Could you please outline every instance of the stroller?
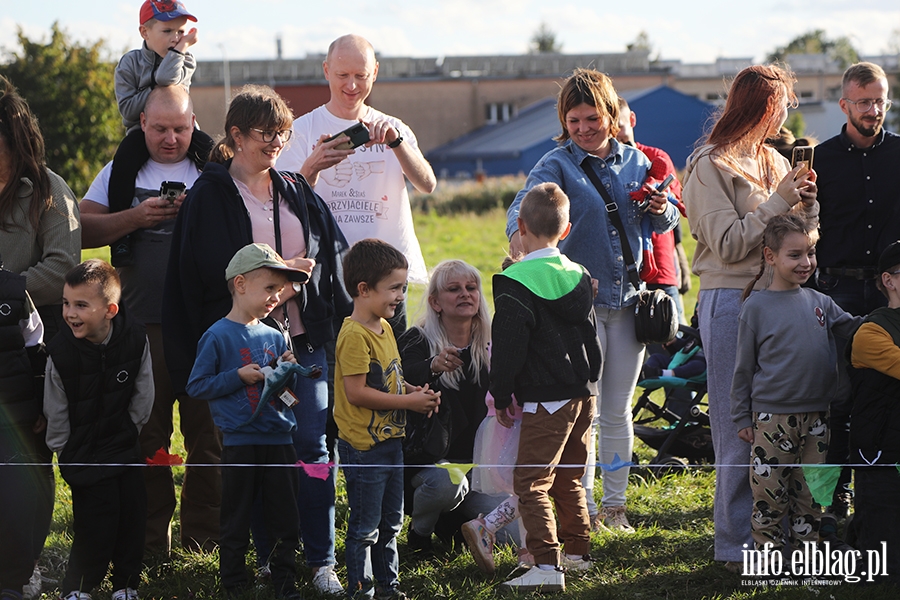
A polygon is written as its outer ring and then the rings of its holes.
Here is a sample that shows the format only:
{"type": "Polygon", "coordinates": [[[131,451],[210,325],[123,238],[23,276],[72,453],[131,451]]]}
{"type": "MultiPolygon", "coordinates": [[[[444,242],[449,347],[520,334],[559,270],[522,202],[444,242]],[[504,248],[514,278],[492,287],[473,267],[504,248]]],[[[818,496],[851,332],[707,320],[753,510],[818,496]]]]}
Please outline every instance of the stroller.
{"type": "MultiPolygon", "coordinates": [[[[635,435],[658,453],[646,466],[652,473],[659,475],[689,464],[713,463],[715,459],[711,435],[709,417],[706,411],[706,368],[699,331],[692,327],[680,324],[678,336],[668,347],[669,353],[676,349],[669,359],[666,353],[657,353],[650,356],[644,366],[638,384],[643,390],[634,406],[632,415],[635,435]],[[650,395],[657,390],[662,390],[665,398],[659,405],[650,395]],[[666,376],[662,370],[677,370],[682,376],[666,376]]],[[[636,466],[641,466],[635,454],[632,459],[636,466]]]]}

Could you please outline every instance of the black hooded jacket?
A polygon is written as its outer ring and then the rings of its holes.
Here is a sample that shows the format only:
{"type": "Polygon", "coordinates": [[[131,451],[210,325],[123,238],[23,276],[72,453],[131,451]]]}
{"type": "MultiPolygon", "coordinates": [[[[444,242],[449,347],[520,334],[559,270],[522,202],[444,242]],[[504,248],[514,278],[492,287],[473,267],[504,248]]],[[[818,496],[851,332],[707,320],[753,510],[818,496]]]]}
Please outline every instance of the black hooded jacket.
{"type": "Polygon", "coordinates": [[[518,403],[554,401],[596,395],[601,363],[601,352],[595,324],[591,279],[585,269],[562,255],[517,262],[493,277],[495,313],[492,325],[491,392],[498,410],[511,405],[511,396],[514,392],[518,403]]]}

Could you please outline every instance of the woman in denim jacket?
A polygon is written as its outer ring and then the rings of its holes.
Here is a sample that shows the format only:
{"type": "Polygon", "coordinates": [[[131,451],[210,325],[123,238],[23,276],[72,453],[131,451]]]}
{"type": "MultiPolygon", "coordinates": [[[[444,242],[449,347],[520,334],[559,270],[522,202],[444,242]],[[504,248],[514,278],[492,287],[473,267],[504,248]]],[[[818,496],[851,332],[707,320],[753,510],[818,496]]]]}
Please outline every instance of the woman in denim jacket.
{"type": "MultiPolygon", "coordinates": [[[[595,172],[613,199],[622,218],[630,246],[640,268],[642,211],[628,194],[644,187],[651,161],[637,149],[617,142],[619,110],[618,98],[611,81],[606,75],[590,69],[576,69],[563,85],[557,103],[562,132],[556,139],[560,145],[543,156],[530,173],[524,186],[508,210],[507,233],[514,256],[520,249],[516,221],[521,200],[533,186],[552,181],[563,189],[570,199],[571,232],[558,246],[571,260],[582,264],[598,281],[598,292],[594,300],[598,333],[604,357],[594,432],[595,437],[599,426],[601,463],[614,463],[616,455],[622,460],[630,460],[633,444],[631,401],[640,368],[644,347],[635,338],[633,305],[636,301],[636,292],[628,277],[619,233],[608,217],[606,203],[583,170],[582,163],[595,172]]],[[[594,529],[608,527],[621,531],[633,531],[625,514],[625,492],[629,471],[627,467],[603,473],[603,496],[599,513],[592,497],[596,445],[592,442],[584,485],[594,529]]],[[[655,233],[664,233],[674,228],[679,212],[661,195],[654,195],[648,210],[655,233]]]]}

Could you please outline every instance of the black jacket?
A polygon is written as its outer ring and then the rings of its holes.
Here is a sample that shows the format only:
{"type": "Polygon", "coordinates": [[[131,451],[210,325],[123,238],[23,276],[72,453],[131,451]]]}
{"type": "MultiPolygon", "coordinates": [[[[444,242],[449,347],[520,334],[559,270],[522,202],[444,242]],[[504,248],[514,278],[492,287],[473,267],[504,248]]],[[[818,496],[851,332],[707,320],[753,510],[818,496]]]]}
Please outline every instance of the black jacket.
{"type": "MultiPolygon", "coordinates": [[[[487,414],[485,399],[489,381],[489,375],[487,365],[482,368],[479,379],[480,383],[476,381],[472,369],[471,350],[465,349],[459,354],[464,364],[461,368],[467,376],[459,382],[458,389],[450,388],[442,384],[441,379],[432,377],[431,366],[432,353],[430,342],[420,327],[411,327],[400,336],[397,341],[401,357],[405,381],[417,386],[428,384],[431,389],[441,391],[441,399],[440,410],[429,418],[446,418],[450,423],[450,442],[446,454],[433,459],[446,459],[451,462],[472,462],[476,430],[487,414]]],[[[426,417],[420,413],[407,410],[407,433],[426,417]]]]}
{"type": "Polygon", "coordinates": [[[36,362],[43,357],[43,345],[27,350],[19,322],[27,313],[26,289],[24,276],[0,269],[0,428],[25,426],[29,428],[35,423],[41,412],[40,392],[36,387],[36,376],[42,374],[44,361],[36,362]]]}
{"type": "MultiPolygon", "coordinates": [[[[850,428],[850,462],[854,464],[871,463],[894,465],[900,461],[900,380],[870,368],[860,369],[849,367],[853,401],[850,428]]],[[[895,344],[900,346],[900,309],[878,308],[868,315],[865,322],[871,322],[883,328],[892,338],[895,344]]],[[[848,361],[852,351],[852,342],[845,348],[848,361]]]]}
{"type": "MultiPolygon", "coordinates": [[[[183,393],[194,362],[198,342],[208,327],[228,313],[233,303],[223,276],[228,263],[239,249],[253,242],[250,216],[228,170],[230,161],[224,165],[210,162],[195,182],[179,211],[173,234],[162,307],[162,326],[167,364],[176,394],[183,393]]],[[[343,285],[342,260],[348,246],[330,211],[300,174],[272,171],[273,189],[281,201],[286,201],[303,226],[308,257],[316,260],[316,267],[297,299],[310,344],[317,347],[335,338],[342,320],[352,312],[352,300],[343,285]]]]}
{"type": "Polygon", "coordinates": [[[498,410],[511,405],[511,396],[514,392],[518,403],[553,401],[596,395],[601,363],[601,351],[596,332],[590,276],[583,267],[561,256],[535,259],[516,263],[493,277],[495,313],[492,326],[491,392],[498,410]]]}
{"type": "Polygon", "coordinates": [[[113,332],[108,344],[94,344],[84,339],[75,338],[70,328],[64,326],[47,346],[47,350],[61,379],[68,403],[70,435],[59,457],[61,475],[72,485],[89,485],[122,472],[127,467],[87,467],[70,465],[66,463],[89,463],[130,464],[143,462],[138,439],[139,433],[130,416],[129,411],[146,343],[146,334],[143,325],[133,320],[121,309],[113,320],[113,332]]]}

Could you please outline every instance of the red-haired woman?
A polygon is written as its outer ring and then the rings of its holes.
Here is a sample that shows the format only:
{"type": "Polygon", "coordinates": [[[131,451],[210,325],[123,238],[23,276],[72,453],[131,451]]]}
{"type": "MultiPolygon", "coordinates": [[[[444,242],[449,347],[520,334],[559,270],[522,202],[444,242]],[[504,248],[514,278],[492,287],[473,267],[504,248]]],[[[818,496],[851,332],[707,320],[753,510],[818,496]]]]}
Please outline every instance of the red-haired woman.
{"type": "MultiPolygon", "coordinates": [[[[700,325],[708,366],[709,407],[717,466],[714,508],[715,536],[715,560],[724,561],[729,570],[739,569],[743,548],[752,548],[749,517],[765,518],[765,507],[752,507],[747,468],[750,446],[739,439],[730,412],[730,396],[742,289],[759,271],[763,230],[771,216],[799,209],[811,219],[819,215],[814,171],[797,177],[800,167],[791,170],[789,162],[764,142],[777,133],[787,117],[787,110],[796,103],[792,74],[776,66],[754,66],[743,69],[733,80],[724,108],[707,139],[690,157],[684,180],[683,197],[693,237],[697,239],[692,271],[700,277],[700,325]]],[[[767,273],[757,284],[758,289],[765,288],[772,273],[767,273]]]]}

